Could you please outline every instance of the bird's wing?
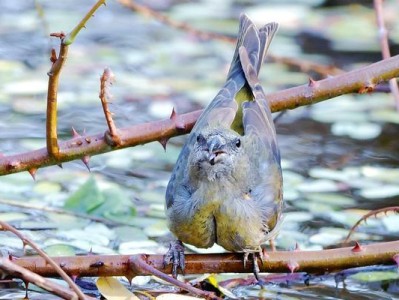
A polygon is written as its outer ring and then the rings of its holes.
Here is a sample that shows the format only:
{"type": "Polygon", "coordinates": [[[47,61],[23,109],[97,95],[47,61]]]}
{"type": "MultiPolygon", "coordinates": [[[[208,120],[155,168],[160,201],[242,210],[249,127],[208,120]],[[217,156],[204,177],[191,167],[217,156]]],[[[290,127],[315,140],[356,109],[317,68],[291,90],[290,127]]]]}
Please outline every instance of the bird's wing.
{"type": "MultiPolygon", "coordinates": [[[[283,203],[282,200],[282,176],[280,162],[280,152],[277,143],[275,127],[268,102],[258,79],[258,74],[251,62],[247,51],[245,47],[240,47],[239,52],[242,68],[249,86],[253,95],[254,101],[243,102],[243,118],[244,134],[247,140],[251,145],[255,161],[253,162],[252,171],[249,175],[250,181],[259,183],[256,187],[260,206],[264,211],[264,224],[269,232],[267,239],[271,238],[277,230],[277,225],[280,218],[283,203]]],[[[272,22],[271,29],[274,34],[276,26],[272,22]]],[[[267,31],[267,24],[265,28],[267,31]]]]}
{"type": "Polygon", "coordinates": [[[271,150],[273,157],[278,164],[280,164],[280,153],[278,148],[275,128],[268,101],[267,101],[263,90],[261,86],[256,72],[253,66],[250,62],[247,51],[243,46],[239,50],[242,66],[248,83],[252,91],[254,97],[254,101],[248,101],[243,104],[243,122],[245,135],[255,134],[260,140],[264,147],[271,150]]]}

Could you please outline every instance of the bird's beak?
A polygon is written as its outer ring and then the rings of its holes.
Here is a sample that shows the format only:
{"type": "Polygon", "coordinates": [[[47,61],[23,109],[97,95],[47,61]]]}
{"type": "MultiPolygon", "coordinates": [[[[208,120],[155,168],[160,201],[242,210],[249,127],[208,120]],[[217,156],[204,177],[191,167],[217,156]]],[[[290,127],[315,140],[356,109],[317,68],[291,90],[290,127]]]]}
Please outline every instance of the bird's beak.
{"type": "Polygon", "coordinates": [[[208,145],[209,145],[208,150],[208,160],[211,165],[213,165],[215,164],[215,160],[218,155],[225,152],[223,149],[224,144],[217,138],[213,138],[208,145]]]}

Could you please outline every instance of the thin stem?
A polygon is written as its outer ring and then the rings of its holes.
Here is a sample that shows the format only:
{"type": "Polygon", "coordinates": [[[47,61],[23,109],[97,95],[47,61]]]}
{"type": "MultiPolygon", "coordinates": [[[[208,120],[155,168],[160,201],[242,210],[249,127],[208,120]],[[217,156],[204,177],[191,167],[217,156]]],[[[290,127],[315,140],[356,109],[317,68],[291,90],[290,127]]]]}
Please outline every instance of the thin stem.
{"type": "Polygon", "coordinates": [[[73,299],[75,300],[79,298],[76,293],[64,287],[33,272],[22,267],[11,261],[7,258],[0,258],[0,269],[4,271],[10,275],[14,276],[17,278],[21,278],[27,282],[31,282],[40,287],[64,299],[73,299]]]}
{"type": "Polygon", "coordinates": [[[101,5],[105,5],[106,0],[98,0],[90,10],[84,17],[73,29],[65,38],[63,41],[64,44],[69,45],[73,43],[76,37],[82,28],[84,28],[89,19],[92,17],[95,12],[101,5]]]}
{"type": "Polygon", "coordinates": [[[50,157],[55,160],[59,159],[60,153],[58,142],[57,127],[57,98],[59,83],[59,76],[67,58],[69,45],[72,44],[77,35],[97,9],[103,4],[105,3],[105,0],[99,0],[71,32],[67,36],[63,33],[54,33],[50,35],[60,38],[61,41],[59,54],[57,59],[54,49],[52,52],[50,58],[53,63],[51,70],[48,73],[49,79],[48,86],[47,101],[46,134],[47,151],[50,157]]]}
{"type": "Polygon", "coordinates": [[[389,212],[395,212],[399,213],[399,206],[395,206],[391,207],[387,207],[375,210],[373,210],[369,212],[363,216],[353,225],[348,234],[344,242],[345,243],[347,243],[354,232],[359,226],[361,223],[366,222],[366,220],[372,216],[376,216],[375,217],[379,214],[383,213],[387,214],[389,212]]]}
{"type": "Polygon", "coordinates": [[[59,56],[55,59],[55,53],[53,50],[51,58],[55,60],[53,64],[51,69],[48,73],[49,78],[48,85],[46,119],[46,133],[47,149],[49,156],[55,159],[59,159],[59,149],[57,131],[57,100],[59,81],[59,76],[62,68],[65,63],[67,57],[68,51],[68,46],[61,43],[60,48],[59,56]]]}
{"type": "MultiPolygon", "coordinates": [[[[379,38],[381,49],[383,59],[387,59],[391,57],[390,52],[388,38],[388,32],[384,22],[383,5],[383,0],[374,0],[374,7],[376,15],[377,22],[379,33],[379,38]]],[[[390,79],[389,82],[390,89],[395,101],[397,111],[399,112],[399,91],[398,84],[396,79],[390,79]]]]}
{"type": "Polygon", "coordinates": [[[110,69],[106,68],[103,73],[100,80],[100,92],[99,96],[103,109],[104,115],[109,129],[108,136],[106,133],[106,140],[110,145],[115,146],[121,144],[121,141],[117,131],[117,129],[112,117],[112,113],[109,109],[108,105],[109,99],[111,96],[109,92],[109,88],[114,81],[114,75],[110,69]]]}
{"type": "Polygon", "coordinates": [[[62,277],[68,284],[73,291],[78,295],[79,299],[85,300],[87,297],[72,280],[59,265],[34,243],[33,241],[26,237],[16,229],[5,222],[0,221],[0,225],[3,229],[11,232],[21,239],[24,245],[28,245],[32,247],[46,262],[48,264],[56,271],[58,275],[62,277]]]}

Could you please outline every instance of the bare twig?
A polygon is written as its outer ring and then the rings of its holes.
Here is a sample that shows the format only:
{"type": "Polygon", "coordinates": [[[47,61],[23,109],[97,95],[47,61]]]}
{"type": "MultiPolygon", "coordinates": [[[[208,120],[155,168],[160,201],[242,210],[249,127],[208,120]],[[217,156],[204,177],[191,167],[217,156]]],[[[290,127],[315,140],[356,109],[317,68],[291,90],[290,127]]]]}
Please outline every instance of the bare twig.
{"type": "Polygon", "coordinates": [[[11,232],[21,239],[23,246],[28,245],[34,249],[46,262],[48,264],[57,272],[57,275],[61,276],[68,284],[73,291],[78,295],[79,299],[83,300],[87,299],[87,297],[64,271],[59,265],[42,250],[31,240],[26,237],[13,227],[6,223],[7,222],[0,221],[0,225],[3,229],[11,232]]]}
{"type": "MultiPolygon", "coordinates": [[[[7,273],[7,276],[23,279],[26,282],[31,282],[40,287],[64,299],[71,299],[78,300],[78,295],[74,292],[66,288],[31,271],[26,269],[11,261],[7,258],[3,257],[4,258],[0,258],[0,269],[7,273]]],[[[88,297],[85,298],[88,299],[88,297]]]]}
{"type": "Polygon", "coordinates": [[[103,73],[100,79],[100,92],[99,97],[100,97],[104,113],[109,130],[106,134],[105,137],[106,142],[108,142],[110,146],[115,146],[121,144],[121,141],[116,128],[114,121],[113,122],[112,114],[108,107],[108,102],[111,97],[109,90],[110,85],[112,85],[114,81],[114,75],[110,69],[106,68],[103,73]]]}
{"type": "MultiPolygon", "coordinates": [[[[153,10],[132,0],[118,0],[119,3],[125,7],[137,12],[145,16],[149,16],[170,27],[187,32],[201,39],[209,40],[210,39],[220,40],[226,42],[232,43],[232,44],[236,43],[236,38],[220,33],[205,31],[195,28],[185,22],[181,22],[174,20],[166,15],[153,10]]],[[[283,57],[271,54],[267,57],[272,61],[282,63],[297,68],[303,72],[308,72],[313,71],[326,76],[339,74],[343,72],[341,69],[331,66],[326,66],[312,62],[293,58],[283,57]]]]}
{"type": "Polygon", "coordinates": [[[63,43],[69,45],[73,43],[76,37],[83,27],[84,28],[89,19],[93,16],[95,12],[101,5],[105,5],[106,0],[98,0],[93,6],[90,10],[83,18],[64,39],[63,43]]]}
{"type": "Polygon", "coordinates": [[[180,281],[170,276],[159,270],[147,262],[146,255],[133,255],[129,261],[130,262],[130,266],[135,274],[145,273],[154,275],[165,281],[170,283],[197,296],[204,297],[207,299],[220,299],[222,298],[216,297],[214,293],[202,290],[194,287],[188,283],[180,281]]]}
{"type": "MultiPolygon", "coordinates": [[[[383,0],[374,0],[374,5],[379,33],[379,37],[382,54],[383,59],[387,59],[391,56],[390,53],[388,38],[388,33],[387,29],[385,25],[383,11],[383,0]]],[[[395,101],[397,111],[399,112],[399,91],[398,84],[396,79],[390,79],[389,82],[390,89],[395,101]]]]}
{"type": "MultiPolygon", "coordinates": [[[[53,62],[52,66],[49,72],[47,73],[49,77],[48,85],[46,119],[46,130],[47,150],[50,157],[57,159],[59,158],[59,149],[57,131],[57,98],[60,72],[66,60],[68,51],[68,45],[61,43],[58,58],[54,49],[52,51],[50,60],[53,62]]],[[[63,39],[65,34],[61,33],[59,34],[51,34],[51,36],[55,36],[63,39]]]]}
{"type": "Polygon", "coordinates": [[[284,64],[298,69],[302,72],[307,73],[313,72],[312,71],[325,76],[329,76],[336,75],[344,73],[344,70],[341,69],[332,65],[323,65],[310,61],[288,57],[284,57],[276,55],[270,53],[267,58],[268,60],[279,63],[284,64]]]}
{"type": "MultiPolygon", "coordinates": [[[[0,175],[4,175],[61,163],[80,158],[86,155],[97,155],[117,149],[129,147],[154,141],[158,141],[189,132],[202,111],[201,110],[190,113],[180,115],[174,114],[171,119],[140,124],[125,128],[119,128],[118,133],[122,142],[116,147],[110,147],[104,139],[104,133],[91,136],[79,136],[59,144],[62,154],[60,158],[56,159],[50,156],[45,149],[41,149],[16,155],[0,157],[0,175]]],[[[312,81],[312,83],[272,93],[267,95],[273,112],[290,109],[312,104],[344,94],[370,91],[379,83],[399,76],[399,55],[390,58],[353,71],[318,81],[312,81]]]]}
{"type": "Polygon", "coordinates": [[[60,154],[58,141],[57,128],[57,100],[59,81],[59,77],[63,66],[67,58],[69,45],[72,44],[80,30],[84,27],[86,23],[93,14],[106,0],[98,0],[96,4],[92,8],[72,31],[66,35],[62,32],[49,34],[52,36],[57,37],[61,40],[59,53],[57,58],[56,51],[52,48],[50,59],[52,63],[52,67],[48,73],[49,78],[48,85],[47,101],[46,134],[48,156],[54,159],[59,159],[60,154]]]}
{"type": "Polygon", "coordinates": [[[375,217],[379,214],[383,213],[387,214],[389,212],[399,212],[399,206],[395,206],[393,207],[387,207],[375,210],[373,210],[363,216],[353,225],[348,234],[344,242],[345,243],[347,243],[354,232],[359,226],[361,223],[366,222],[367,219],[373,216],[375,217]]]}

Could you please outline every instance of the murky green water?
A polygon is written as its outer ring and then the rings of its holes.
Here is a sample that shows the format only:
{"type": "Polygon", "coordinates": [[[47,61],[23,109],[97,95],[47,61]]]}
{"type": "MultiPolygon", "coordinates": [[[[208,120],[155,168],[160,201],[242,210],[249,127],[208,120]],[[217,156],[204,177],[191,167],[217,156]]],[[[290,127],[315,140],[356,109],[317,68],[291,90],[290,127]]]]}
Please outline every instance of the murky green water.
{"type": "MultiPolygon", "coordinates": [[[[399,118],[389,94],[376,93],[368,95],[348,95],[309,107],[289,111],[278,120],[277,128],[283,161],[286,207],[285,220],[276,244],[282,249],[293,249],[296,242],[304,249],[319,249],[339,244],[345,237],[350,227],[369,210],[399,204],[399,141],[397,137],[399,118]]],[[[127,10],[110,0],[106,7],[102,7],[70,48],[68,61],[62,73],[59,96],[59,133],[62,139],[71,138],[71,127],[92,134],[106,131],[106,125],[98,96],[100,75],[105,67],[110,67],[116,75],[116,82],[112,88],[114,98],[110,107],[118,127],[169,117],[174,106],[180,114],[205,106],[222,86],[234,48],[231,44],[214,40],[203,40],[127,10]]],[[[164,253],[171,237],[166,228],[163,210],[164,192],[172,168],[185,138],[178,137],[171,139],[165,153],[159,142],[93,157],[90,162],[91,175],[80,160],[64,164],[63,169],[52,167],[39,170],[34,182],[27,172],[0,178],[0,218],[20,228],[48,252],[57,254],[61,245],[74,253],[86,253],[91,249],[96,253],[164,253]],[[106,203],[93,213],[100,216],[120,220],[127,224],[114,227],[93,223],[86,219],[47,212],[33,208],[39,206],[61,208],[92,175],[96,179],[91,191],[106,203]],[[18,203],[28,204],[25,208],[17,207],[18,203]],[[113,206],[106,206],[111,197],[113,206]]],[[[258,24],[276,20],[282,25],[270,49],[271,54],[333,65],[349,70],[380,59],[373,9],[357,4],[339,7],[322,7],[323,1],[250,1],[188,2],[152,1],[147,4],[160,9],[176,20],[185,21],[198,28],[236,34],[238,13],[245,12],[258,24]]],[[[0,3],[0,152],[9,155],[44,147],[47,73],[50,67],[49,48],[58,46],[58,40],[48,38],[48,32],[70,31],[92,4],[74,0],[67,3],[50,1],[37,1],[43,8],[44,16],[40,18],[33,1],[4,1],[0,3]]],[[[332,276],[311,278],[307,286],[302,279],[283,283],[273,282],[263,288],[243,286],[233,291],[241,297],[276,299],[391,299],[399,297],[398,279],[383,280],[347,279],[345,285],[336,283],[332,276]]],[[[311,72],[307,74],[279,63],[268,62],[261,73],[264,88],[268,92],[306,83],[310,74],[313,78],[324,77],[311,72]]],[[[399,217],[391,214],[362,225],[356,239],[367,241],[393,240],[399,237],[399,217]]],[[[394,1],[386,1],[387,20],[394,42],[398,40],[398,24],[393,13],[399,8],[394,1]]],[[[11,235],[2,233],[0,248],[21,255],[21,243],[11,235]]],[[[0,299],[23,298],[23,290],[11,295],[15,291],[5,286],[0,293],[0,299]]]]}

